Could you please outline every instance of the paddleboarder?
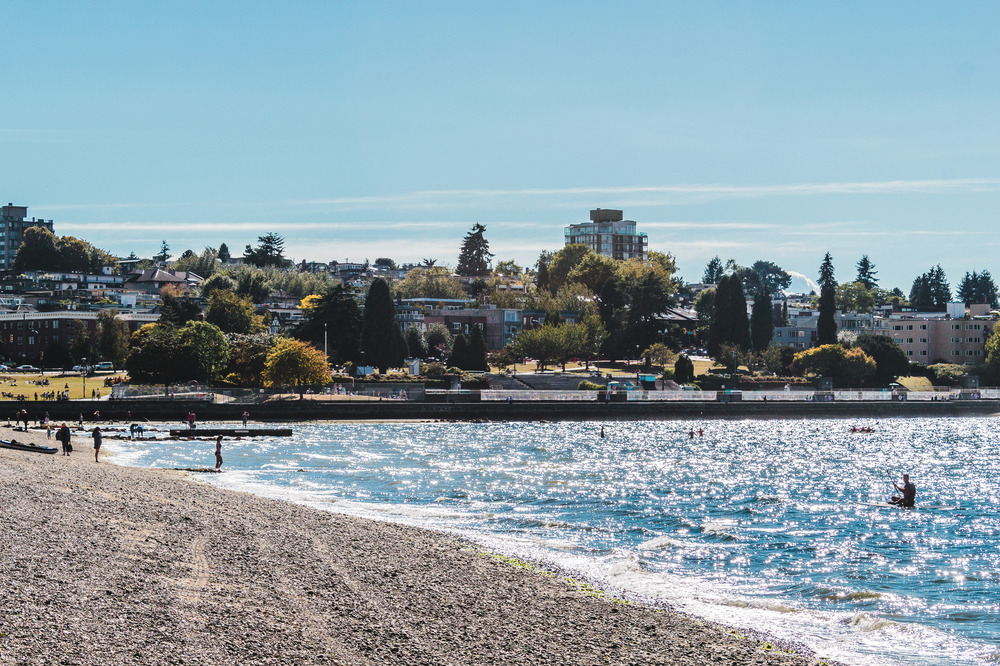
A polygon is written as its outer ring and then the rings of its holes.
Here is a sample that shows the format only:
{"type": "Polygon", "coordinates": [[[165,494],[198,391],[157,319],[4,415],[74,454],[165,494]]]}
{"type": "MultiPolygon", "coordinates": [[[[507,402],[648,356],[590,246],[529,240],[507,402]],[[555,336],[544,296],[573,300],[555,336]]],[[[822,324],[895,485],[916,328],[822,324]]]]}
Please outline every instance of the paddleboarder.
{"type": "Polygon", "coordinates": [[[916,487],[909,479],[909,474],[903,474],[903,486],[901,487],[893,481],[892,484],[895,489],[903,494],[901,496],[895,495],[889,500],[890,504],[894,504],[901,507],[910,508],[914,507],[915,501],[916,487]]]}

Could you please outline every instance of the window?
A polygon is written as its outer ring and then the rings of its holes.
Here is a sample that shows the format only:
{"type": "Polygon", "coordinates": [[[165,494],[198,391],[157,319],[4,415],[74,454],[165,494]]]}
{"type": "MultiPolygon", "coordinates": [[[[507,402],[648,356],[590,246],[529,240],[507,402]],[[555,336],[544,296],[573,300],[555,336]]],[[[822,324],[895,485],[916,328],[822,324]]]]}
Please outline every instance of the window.
{"type": "Polygon", "coordinates": [[[922,337],[919,339],[921,343],[926,343],[928,342],[928,338],[924,337],[922,337]]]}
{"type": "Polygon", "coordinates": [[[912,344],[914,340],[913,338],[907,338],[907,342],[908,344],[912,344]]]}
{"type": "Polygon", "coordinates": [[[920,326],[920,330],[927,330],[927,325],[925,324],[921,324],[920,326]]]}
{"type": "Polygon", "coordinates": [[[899,331],[903,330],[903,329],[902,325],[893,325],[892,330],[895,331],[899,331]]]}
{"type": "Polygon", "coordinates": [[[913,330],[913,325],[907,325],[906,330],[913,330]]]}
{"type": "Polygon", "coordinates": [[[912,350],[908,350],[906,353],[907,356],[913,356],[913,352],[912,350]]]}
{"type": "Polygon", "coordinates": [[[927,350],[921,350],[920,352],[920,356],[927,356],[928,354],[927,350]]]}
{"type": "Polygon", "coordinates": [[[903,340],[902,338],[894,338],[894,342],[898,344],[902,344],[903,340]]]}

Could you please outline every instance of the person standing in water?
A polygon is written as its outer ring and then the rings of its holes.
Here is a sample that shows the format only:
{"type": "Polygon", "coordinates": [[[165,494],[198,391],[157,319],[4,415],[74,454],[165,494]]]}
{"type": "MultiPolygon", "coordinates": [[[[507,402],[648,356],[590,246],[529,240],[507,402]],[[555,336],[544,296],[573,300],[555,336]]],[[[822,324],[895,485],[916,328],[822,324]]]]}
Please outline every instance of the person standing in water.
{"type": "Polygon", "coordinates": [[[910,482],[908,474],[903,474],[903,486],[901,487],[894,482],[892,484],[896,490],[901,492],[902,496],[893,496],[890,500],[889,504],[894,504],[906,508],[912,508],[915,504],[915,500],[916,488],[914,484],[910,482]]]}
{"type": "Polygon", "coordinates": [[[218,434],[216,441],[215,455],[216,459],[216,463],[215,470],[219,472],[223,463],[222,452],[221,454],[223,436],[218,434]]]}

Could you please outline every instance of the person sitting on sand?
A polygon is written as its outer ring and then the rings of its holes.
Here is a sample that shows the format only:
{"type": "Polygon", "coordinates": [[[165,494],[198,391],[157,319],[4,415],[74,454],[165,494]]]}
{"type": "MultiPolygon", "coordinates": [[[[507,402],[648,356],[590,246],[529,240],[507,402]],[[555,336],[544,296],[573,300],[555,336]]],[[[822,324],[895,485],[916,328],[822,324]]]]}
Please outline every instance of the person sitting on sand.
{"type": "Polygon", "coordinates": [[[216,441],[216,447],[215,451],[216,463],[215,470],[220,471],[223,461],[221,452],[223,436],[218,434],[216,441]]]}
{"type": "Polygon", "coordinates": [[[902,496],[893,496],[890,500],[889,504],[894,504],[906,508],[912,508],[915,504],[915,500],[916,488],[914,484],[910,482],[908,474],[904,474],[903,479],[904,485],[901,487],[894,482],[892,484],[896,490],[902,492],[902,496]]]}

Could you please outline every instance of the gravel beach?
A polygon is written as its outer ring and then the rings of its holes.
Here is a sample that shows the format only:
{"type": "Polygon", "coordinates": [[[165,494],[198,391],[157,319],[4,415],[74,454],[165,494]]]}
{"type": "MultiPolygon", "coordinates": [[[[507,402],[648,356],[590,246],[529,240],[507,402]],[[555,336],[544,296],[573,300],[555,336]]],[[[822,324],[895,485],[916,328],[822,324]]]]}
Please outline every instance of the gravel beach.
{"type": "MultiPolygon", "coordinates": [[[[0,449],[0,604],[0,664],[636,664],[815,664],[815,657],[776,650],[761,640],[682,616],[591,596],[577,584],[483,554],[468,543],[434,532],[354,518],[214,488],[180,472],[118,467],[105,458],[95,464],[90,438],[74,437],[75,452],[69,457],[0,449]]],[[[58,445],[53,439],[0,427],[0,438],[58,445]]]]}

